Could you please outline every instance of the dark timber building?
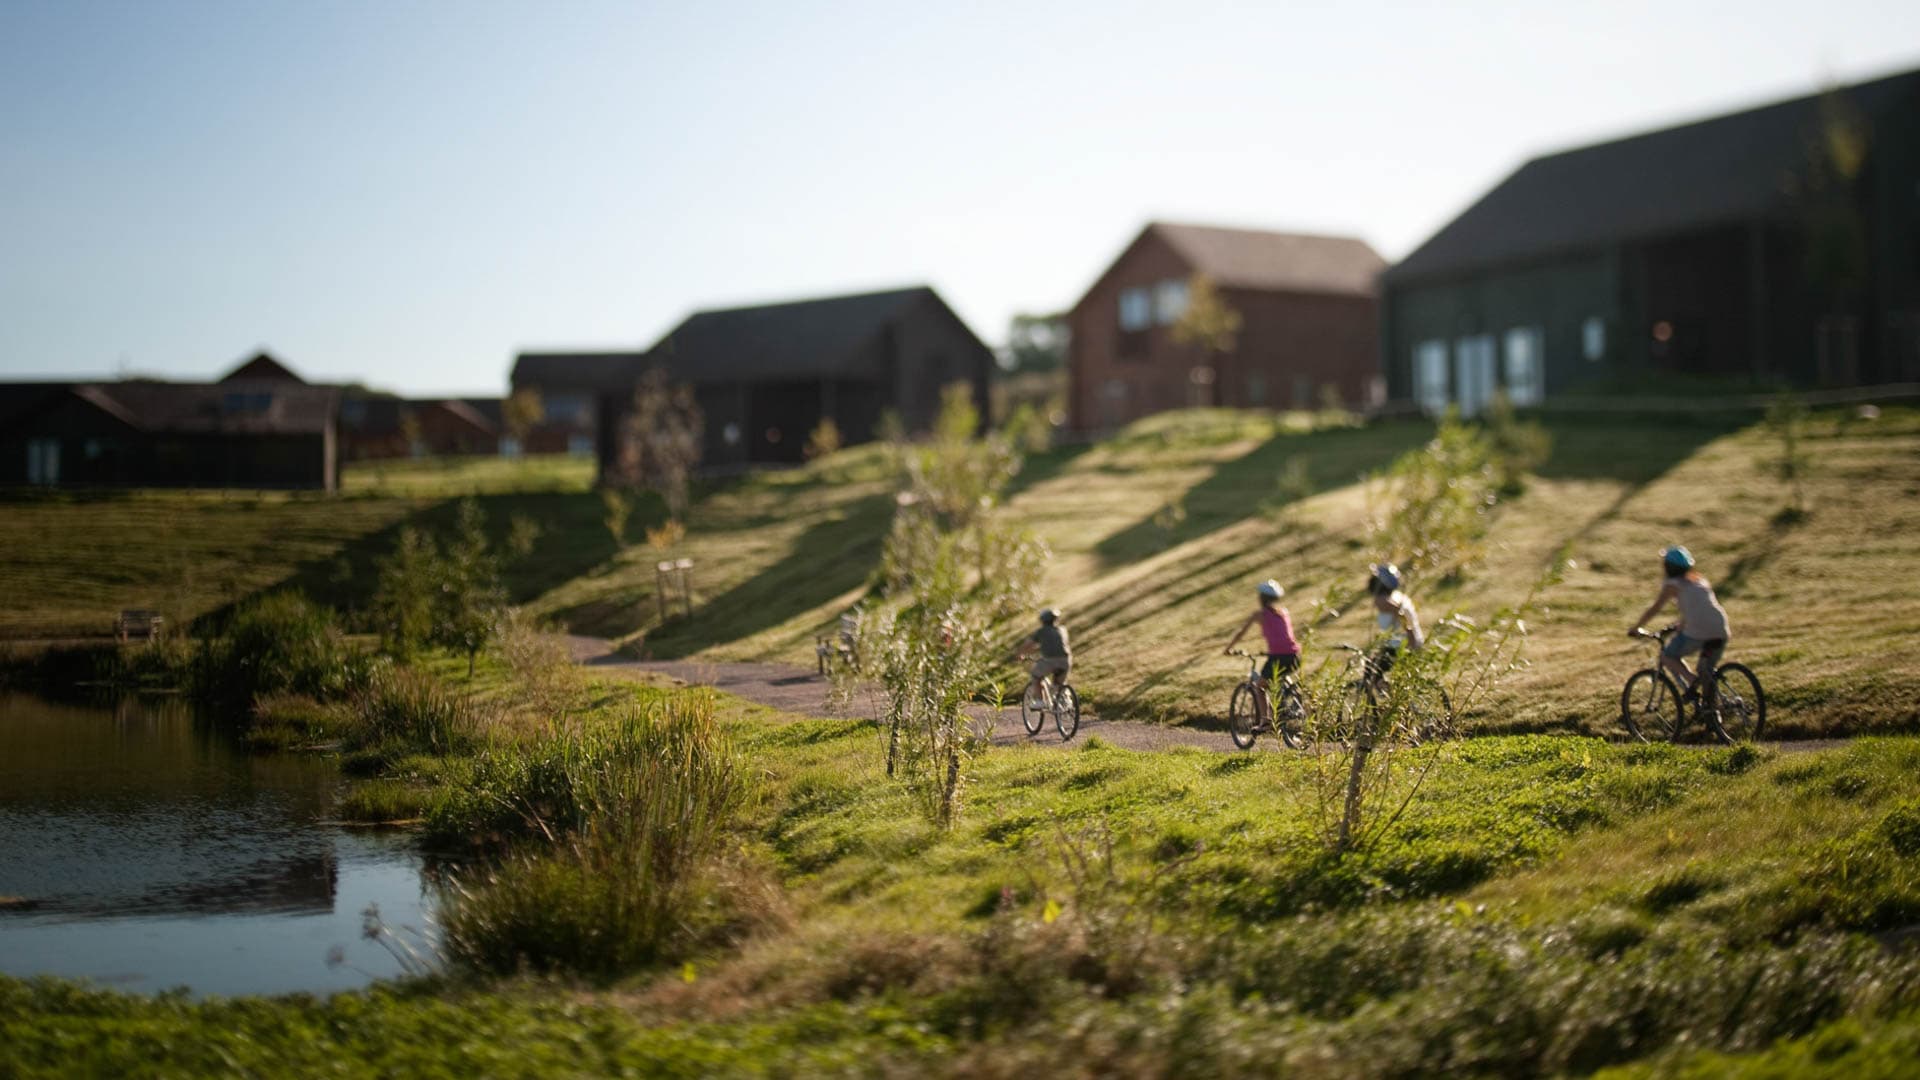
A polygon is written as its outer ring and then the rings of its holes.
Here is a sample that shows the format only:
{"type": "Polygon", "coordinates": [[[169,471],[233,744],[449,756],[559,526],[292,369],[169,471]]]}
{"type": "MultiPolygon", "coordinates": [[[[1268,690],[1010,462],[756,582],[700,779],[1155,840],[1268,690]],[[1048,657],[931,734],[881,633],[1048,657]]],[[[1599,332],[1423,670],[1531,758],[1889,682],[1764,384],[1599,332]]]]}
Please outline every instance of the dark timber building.
{"type": "Polygon", "coordinates": [[[641,376],[650,368],[663,367],[673,382],[691,385],[704,419],[704,467],[800,462],[809,435],[822,419],[832,419],[849,445],[873,439],[883,413],[895,411],[907,432],[927,430],[938,411],[942,388],[958,381],[971,387],[976,406],[985,413],[992,353],[931,288],[923,287],[700,312],[691,315],[646,352],[522,354],[515,373],[525,370],[536,357],[542,378],[554,383],[592,388],[599,458],[603,471],[617,456],[616,444],[641,376]]]}
{"type": "Polygon", "coordinates": [[[272,358],[260,353],[216,383],[183,383],[135,379],[106,382],[54,382],[0,384],[0,484],[334,489],[337,482],[339,389],[307,384],[272,358]]]}
{"type": "Polygon", "coordinates": [[[1500,388],[1519,405],[1582,387],[1641,388],[1687,385],[1700,376],[1811,388],[1920,380],[1920,70],[1729,115],[1544,157],[1527,163],[1383,276],[1383,350],[1390,396],[1435,411],[1451,403],[1472,415],[1500,388]]]}

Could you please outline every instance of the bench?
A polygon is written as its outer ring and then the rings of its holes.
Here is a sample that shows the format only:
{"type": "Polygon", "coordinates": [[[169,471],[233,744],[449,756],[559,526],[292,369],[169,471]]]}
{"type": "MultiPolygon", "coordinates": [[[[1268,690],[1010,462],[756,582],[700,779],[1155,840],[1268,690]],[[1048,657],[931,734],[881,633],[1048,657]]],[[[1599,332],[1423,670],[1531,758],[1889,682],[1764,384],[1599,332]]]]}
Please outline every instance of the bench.
{"type": "Polygon", "coordinates": [[[114,630],[116,639],[123,644],[134,639],[150,642],[163,629],[164,619],[160,612],[140,609],[127,609],[120,612],[115,621],[114,630]]]}

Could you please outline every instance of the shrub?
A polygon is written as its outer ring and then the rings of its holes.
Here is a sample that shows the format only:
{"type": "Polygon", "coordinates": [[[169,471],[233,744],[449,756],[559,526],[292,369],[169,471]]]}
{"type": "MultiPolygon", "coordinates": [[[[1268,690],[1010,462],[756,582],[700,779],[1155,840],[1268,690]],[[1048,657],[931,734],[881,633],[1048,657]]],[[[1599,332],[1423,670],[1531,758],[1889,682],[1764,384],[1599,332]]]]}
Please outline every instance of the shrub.
{"type": "Polygon", "coordinates": [[[730,745],[716,728],[711,697],[688,693],[636,709],[601,734],[551,740],[530,768],[501,767],[497,757],[477,771],[474,788],[489,787],[477,799],[510,809],[546,835],[562,840],[553,851],[515,854],[491,871],[456,885],[446,924],[450,950],[465,964],[482,971],[559,970],[588,974],[613,974],[654,962],[687,940],[700,909],[699,896],[727,821],[741,794],[741,776],[730,745]]]}
{"type": "Polygon", "coordinates": [[[347,646],[330,610],[314,605],[296,593],[284,592],[267,595],[240,607],[219,636],[205,639],[195,663],[194,684],[198,697],[229,706],[249,706],[261,696],[290,692],[323,701],[347,694],[363,681],[368,670],[365,661],[347,646]]]}

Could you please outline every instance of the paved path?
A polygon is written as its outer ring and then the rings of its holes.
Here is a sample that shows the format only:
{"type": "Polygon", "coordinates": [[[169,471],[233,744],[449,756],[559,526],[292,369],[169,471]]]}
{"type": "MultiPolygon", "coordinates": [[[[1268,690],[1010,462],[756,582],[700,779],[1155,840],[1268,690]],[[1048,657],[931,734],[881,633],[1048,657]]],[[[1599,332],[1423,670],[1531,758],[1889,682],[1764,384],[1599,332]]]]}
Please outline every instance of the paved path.
{"type": "MultiPolygon", "coordinates": [[[[643,674],[668,678],[684,684],[709,686],[779,710],[810,716],[873,716],[876,708],[866,693],[857,693],[853,701],[843,706],[830,701],[828,680],[811,670],[775,663],[695,661],[639,661],[617,654],[604,639],[570,634],[568,644],[578,662],[597,672],[643,674]]],[[[1186,745],[1216,751],[1234,750],[1227,732],[1126,721],[1106,721],[1083,709],[1079,727],[1069,747],[1095,735],[1109,745],[1136,750],[1159,750],[1186,745]]],[[[1057,747],[1063,744],[1050,720],[1039,736],[1027,737],[1016,708],[1003,709],[996,718],[988,705],[974,709],[976,720],[993,719],[993,741],[997,746],[1027,743],[1057,747]]],[[[1256,749],[1273,749],[1283,744],[1269,736],[1256,743],[1256,749]]]]}

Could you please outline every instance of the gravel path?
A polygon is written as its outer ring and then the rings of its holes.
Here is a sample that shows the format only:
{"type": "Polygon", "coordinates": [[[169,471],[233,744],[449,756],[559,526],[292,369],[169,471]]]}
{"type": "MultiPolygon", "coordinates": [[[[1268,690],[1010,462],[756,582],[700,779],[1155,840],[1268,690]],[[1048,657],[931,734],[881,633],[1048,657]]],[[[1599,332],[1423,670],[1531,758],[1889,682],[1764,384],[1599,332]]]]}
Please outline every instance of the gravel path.
{"type": "MultiPolygon", "coordinates": [[[[568,641],[576,660],[595,672],[636,674],[667,678],[683,684],[709,686],[782,711],[811,716],[872,716],[866,694],[858,694],[848,706],[839,706],[829,700],[829,682],[814,671],[781,664],[750,662],[676,661],[637,661],[615,653],[606,640],[570,634],[568,641]]],[[[1003,709],[995,719],[991,707],[979,706],[973,711],[977,720],[993,719],[993,742],[997,745],[1028,744],[1057,747],[1077,745],[1093,735],[1110,745],[1132,750],[1160,750],[1185,746],[1217,751],[1234,750],[1227,732],[1126,721],[1106,721],[1084,708],[1074,740],[1064,745],[1050,720],[1039,736],[1027,737],[1016,708],[1003,709]]],[[[1268,736],[1255,745],[1261,751],[1281,746],[1278,740],[1268,736]]]]}
{"type": "MultiPolygon", "coordinates": [[[[775,663],[695,661],[638,661],[617,654],[605,639],[569,634],[568,643],[576,661],[598,672],[665,677],[681,684],[709,686],[785,712],[818,717],[872,716],[875,711],[865,693],[844,707],[830,701],[828,681],[811,670],[775,663]]],[[[995,719],[991,707],[981,705],[971,710],[978,721],[994,720],[992,742],[997,745],[1029,744],[1056,747],[1076,745],[1094,735],[1109,745],[1132,750],[1162,750],[1184,746],[1229,753],[1235,749],[1226,731],[1102,719],[1085,708],[1073,741],[1064,745],[1049,721],[1038,736],[1027,736],[1016,708],[1003,709],[995,719]]],[[[1761,746],[1788,753],[1821,750],[1846,745],[1844,738],[1795,741],[1764,741],[1761,746]]],[[[1256,743],[1256,751],[1285,749],[1280,739],[1267,734],[1256,743]]]]}

